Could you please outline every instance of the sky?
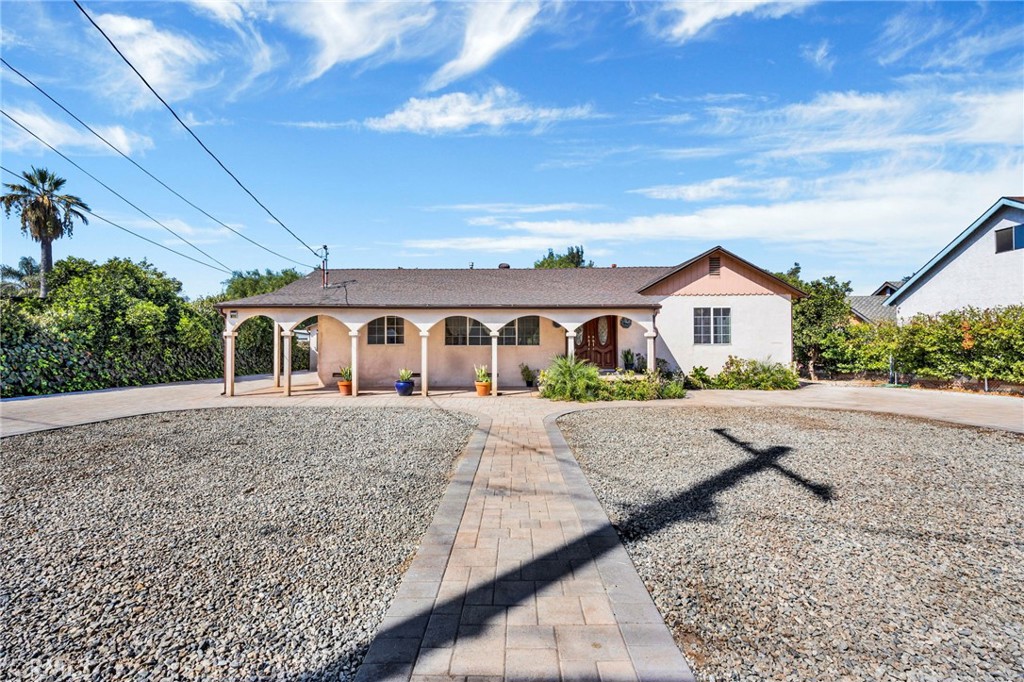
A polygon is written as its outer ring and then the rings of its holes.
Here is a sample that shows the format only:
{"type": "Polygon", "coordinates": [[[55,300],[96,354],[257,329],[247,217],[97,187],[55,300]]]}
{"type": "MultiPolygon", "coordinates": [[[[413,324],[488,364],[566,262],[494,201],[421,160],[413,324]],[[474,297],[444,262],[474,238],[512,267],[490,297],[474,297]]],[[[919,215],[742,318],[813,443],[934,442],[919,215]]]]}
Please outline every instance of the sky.
{"type": "MultiPolygon", "coordinates": [[[[311,268],[320,264],[313,251],[328,245],[330,267],[529,267],[547,251],[580,244],[598,266],[675,265],[718,244],[772,272],[800,263],[805,279],[834,275],[867,295],[884,281],[911,275],[1002,196],[1024,194],[1024,2],[873,3],[751,0],[747,2],[293,3],[192,0],[188,2],[83,2],[83,6],[154,88],[236,176],[298,239],[281,227],[203,151],[71,2],[0,2],[2,57],[134,160],[216,220],[191,207],[133,167],[5,66],[0,81],[3,110],[179,236],[167,231],[2,117],[2,166],[17,172],[41,166],[67,179],[65,190],[86,200],[93,212],[162,245],[208,263],[185,239],[231,270],[311,268]],[[274,253],[245,241],[224,224],[274,253]]],[[[229,274],[194,262],[94,219],[54,245],[54,257],[145,259],[181,282],[188,297],[219,293],[229,274]]],[[[13,216],[2,221],[2,262],[40,253],[13,216]]]]}

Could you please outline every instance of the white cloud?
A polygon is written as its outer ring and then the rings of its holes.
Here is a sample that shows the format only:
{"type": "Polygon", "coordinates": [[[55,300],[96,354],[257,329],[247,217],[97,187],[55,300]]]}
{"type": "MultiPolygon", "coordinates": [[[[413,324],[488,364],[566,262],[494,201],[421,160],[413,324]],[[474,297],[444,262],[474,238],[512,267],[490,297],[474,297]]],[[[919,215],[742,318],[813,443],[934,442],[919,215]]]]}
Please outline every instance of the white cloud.
{"type": "Polygon", "coordinates": [[[496,214],[513,215],[532,214],[556,212],[567,212],[602,208],[602,205],[568,202],[562,203],[536,204],[512,203],[474,203],[431,206],[426,210],[435,211],[444,210],[466,212],[480,212],[496,214]]]}
{"type": "MultiPolygon", "coordinates": [[[[9,105],[5,107],[10,116],[38,135],[43,140],[65,153],[76,151],[113,154],[109,147],[86,130],[54,119],[34,108],[23,109],[19,107],[9,105]]],[[[125,154],[131,155],[152,148],[154,143],[151,138],[131,131],[119,125],[107,126],[90,123],[90,126],[125,154]]],[[[10,151],[21,151],[27,149],[45,149],[45,147],[5,117],[2,121],[3,135],[3,149],[10,151]]]]}
{"type": "Polygon", "coordinates": [[[913,51],[941,35],[950,29],[950,24],[940,18],[933,12],[920,12],[914,7],[892,17],[886,22],[885,29],[876,42],[875,50],[878,55],[879,64],[886,66],[900,61],[913,51]]]}
{"type": "Polygon", "coordinates": [[[963,35],[936,48],[925,64],[925,68],[960,69],[974,69],[981,66],[987,56],[1013,48],[1020,48],[1022,43],[1019,24],[999,30],[977,34],[963,35]]]}
{"type": "Polygon", "coordinates": [[[396,58],[400,55],[405,41],[431,24],[436,16],[436,10],[426,2],[386,2],[378,3],[345,1],[328,3],[312,2],[287,3],[275,6],[274,15],[287,26],[314,41],[318,49],[311,62],[305,81],[315,80],[336,65],[358,61],[372,56],[396,58]]]}
{"type": "Polygon", "coordinates": [[[240,40],[239,59],[248,66],[247,75],[234,87],[234,94],[243,91],[252,85],[259,77],[273,69],[278,63],[277,54],[265,41],[256,24],[256,19],[268,15],[266,2],[239,0],[187,0],[197,11],[210,17],[230,29],[240,40]]]}
{"type": "Polygon", "coordinates": [[[430,79],[427,85],[427,90],[437,90],[469,74],[476,72],[488,65],[499,54],[528,33],[540,10],[540,2],[479,2],[468,5],[463,43],[459,55],[440,68],[430,79]]]}
{"type": "Polygon", "coordinates": [[[681,0],[676,2],[654,3],[654,10],[649,19],[648,23],[656,35],[672,43],[681,44],[697,37],[715,24],[732,17],[750,14],[757,18],[778,18],[803,9],[815,0],[746,0],[741,2],[733,0],[720,0],[696,2],[688,0],[681,0]]]}
{"type": "Polygon", "coordinates": [[[836,58],[831,53],[831,47],[830,42],[826,39],[824,39],[816,45],[809,44],[801,46],[801,56],[809,63],[816,68],[826,73],[831,73],[836,62],[836,58]]]}
{"type": "Polygon", "coordinates": [[[794,182],[792,178],[746,179],[736,176],[730,176],[697,183],[677,185],[662,185],[632,190],[630,192],[656,199],[681,200],[696,202],[734,197],[778,199],[792,194],[794,182]]]}
{"type": "MultiPolygon", "coordinates": [[[[202,81],[197,74],[198,67],[213,60],[215,56],[189,37],[158,28],[149,20],[114,14],[96,15],[95,20],[150,83],[166,99],[173,102],[188,99],[196,92],[212,85],[212,81],[202,81]]],[[[159,106],[159,102],[148,91],[138,77],[120,59],[110,58],[111,62],[103,81],[108,90],[115,95],[127,97],[132,108],[159,106]]],[[[104,46],[104,54],[110,51],[104,46]]]]}
{"type": "Polygon", "coordinates": [[[591,118],[596,115],[590,105],[577,106],[566,108],[549,108],[535,107],[524,103],[515,91],[496,85],[484,94],[452,93],[432,98],[412,98],[400,108],[384,117],[367,119],[364,123],[368,128],[382,132],[411,132],[421,134],[435,134],[459,132],[472,128],[488,128],[495,131],[514,125],[541,127],[560,121],[591,118]]]}

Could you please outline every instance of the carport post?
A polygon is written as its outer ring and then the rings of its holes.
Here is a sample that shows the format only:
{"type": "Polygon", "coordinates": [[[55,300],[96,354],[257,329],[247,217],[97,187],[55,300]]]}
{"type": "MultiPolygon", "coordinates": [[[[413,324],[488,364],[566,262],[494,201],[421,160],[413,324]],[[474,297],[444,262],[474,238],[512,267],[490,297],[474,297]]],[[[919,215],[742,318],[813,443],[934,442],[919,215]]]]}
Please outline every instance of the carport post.
{"type": "Polygon", "coordinates": [[[577,334],[575,331],[568,331],[568,329],[565,333],[566,337],[566,355],[567,357],[574,352],[574,346],[575,338],[577,334]]]}
{"type": "Polygon", "coordinates": [[[359,369],[358,368],[358,345],[360,332],[356,330],[348,332],[351,338],[351,356],[352,378],[352,397],[358,396],[359,369]]]}
{"type": "Polygon", "coordinates": [[[421,395],[425,398],[428,394],[428,343],[429,331],[420,331],[421,343],[421,395]]]}
{"type": "Polygon", "coordinates": [[[655,343],[657,335],[657,332],[651,331],[647,331],[644,335],[647,340],[647,354],[648,362],[647,367],[648,371],[653,371],[657,369],[656,358],[655,359],[656,348],[655,343]]]}
{"type": "Polygon", "coordinates": [[[225,395],[230,397],[234,396],[235,370],[235,339],[238,333],[225,331],[223,334],[224,342],[224,350],[225,354],[224,361],[225,389],[225,395]]]}
{"type": "Polygon", "coordinates": [[[282,331],[281,336],[283,340],[284,364],[284,396],[291,396],[292,362],[291,354],[293,331],[282,331]]]}
{"type": "Polygon", "coordinates": [[[273,351],[274,355],[273,360],[273,386],[280,389],[281,383],[281,340],[280,336],[281,332],[281,328],[279,324],[274,321],[273,328],[273,351]]]}
{"type": "Polygon", "coordinates": [[[491,392],[494,397],[498,396],[498,341],[500,332],[495,331],[490,331],[491,341],[491,364],[492,368],[491,375],[491,392]]]}

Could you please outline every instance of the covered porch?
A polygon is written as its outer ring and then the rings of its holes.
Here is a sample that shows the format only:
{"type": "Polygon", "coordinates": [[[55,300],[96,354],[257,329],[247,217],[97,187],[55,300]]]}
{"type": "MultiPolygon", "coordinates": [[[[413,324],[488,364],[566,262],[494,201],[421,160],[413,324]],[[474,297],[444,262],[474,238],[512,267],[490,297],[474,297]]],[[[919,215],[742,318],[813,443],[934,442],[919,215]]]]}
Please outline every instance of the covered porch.
{"type": "Polygon", "coordinates": [[[553,357],[572,352],[605,368],[620,367],[623,350],[646,355],[652,365],[655,354],[657,305],[640,307],[540,308],[400,308],[350,309],[306,307],[239,307],[224,310],[224,394],[235,396],[235,340],[240,326],[250,319],[263,316],[273,322],[273,349],[272,390],[286,395],[335,385],[340,368],[352,368],[352,396],[391,390],[401,368],[416,372],[418,394],[426,396],[434,392],[454,393],[473,388],[474,366],[487,365],[491,378],[491,395],[527,389],[519,368],[524,364],[535,372],[547,367],[553,357]],[[296,385],[291,365],[292,345],[297,328],[308,320],[317,323],[319,359],[317,372],[304,376],[300,386],[296,385]]]}

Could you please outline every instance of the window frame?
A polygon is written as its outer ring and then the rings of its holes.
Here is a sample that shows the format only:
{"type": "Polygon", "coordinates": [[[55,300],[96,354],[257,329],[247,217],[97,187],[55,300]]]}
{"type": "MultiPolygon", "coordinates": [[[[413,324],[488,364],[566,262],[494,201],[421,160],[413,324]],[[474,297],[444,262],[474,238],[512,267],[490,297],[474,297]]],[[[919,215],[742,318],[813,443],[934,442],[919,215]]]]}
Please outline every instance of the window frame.
{"type": "Polygon", "coordinates": [[[367,325],[367,345],[383,345],[387,346],[404,345],[404,337],[405,319],[399,316],[391,315],[386,315],[373,319],[367,325]],[[375,330],[374,325],[379,322],[383,320],[383,329],[375,330]]]}
{"type": "Polygon", "coordinates": [[[693,308],[693,345],[713,345],[718,346],[731,345],[732,334],[731,313],[731,307],[720,307],[702,306],[693,308]]]}
{"type": "Polygon", "coordinates": [[[995,230],[995,254],[1010,252],[1017,250],[1024,249],[1024,224],[1018,224],[995,230]],[[1009,239],[1009,248],[1000,248],[1000,238],[1004,235],[1009,239]]]}
{"type": "Polygon", "coordinates": [[[540,316],[534,315],[525,315],[510,321],[499,330],[499,338],[498,345],[503,346],[540,346],[540,316]],[[521,323],[527,321],[526,325],[521,323]]]}

